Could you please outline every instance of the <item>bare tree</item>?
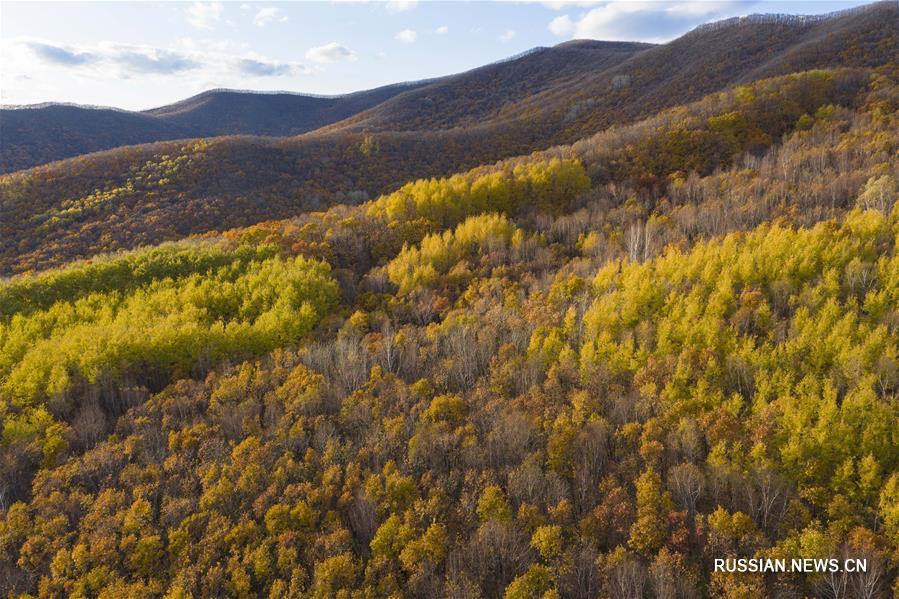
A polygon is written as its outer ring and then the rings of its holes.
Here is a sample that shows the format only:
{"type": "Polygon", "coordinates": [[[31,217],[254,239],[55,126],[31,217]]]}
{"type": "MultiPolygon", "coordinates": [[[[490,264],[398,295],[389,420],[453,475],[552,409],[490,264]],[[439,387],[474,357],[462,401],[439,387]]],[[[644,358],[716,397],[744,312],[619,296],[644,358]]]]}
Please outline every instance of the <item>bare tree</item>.
{"type": "Polygon", "coordinates": [[[570,559],[570,567],[564,569],[560,583],[560,589],[565,597],[569,597],[573,599],[592,599],[599,596],[600,588],[599,572],[596,566],[597,551],[590,545],[585,544],[575,548],[569,553],[570,559]]]}
{"type": "Polygon", "coordinates": [[[647,576],[645,568],[635,557],[629,556],[611,567],[608,572],[609,594],[614,599],[642,599],[647,576]]]}
{"type": "Polygon", "coordinates": [[[668,486],[674,496],[680,504],[686,509],[691,517],[696,513],[696,506],[704,486],[704,476],[700,469],[694,464],[688,462],[677,465],[670,469],[668,476],[668,486]]]}
{"type": "Polygon", "coordinates": [[[106,418],[95,396],[92,393],[91,396],[85,398],[79,407],[76,415],[72,423],[72,426],[82,446],[89,449],[95,446],[103,437],[107,425],[106,418]]]}
{"type": "Polygon", "coordinates": [[[596,421],[587,424],[577,436],[577,449],[574,454],[575,467],[574,476],[574,492],[577,500],[575,504],[582,513],[589,510],[595,502],[599,483],[604,473],[606,463],[610,455],[611,447],[611,433],[607,424],[603,421],[596,421]]]}
{"type": "Polygon", "coordinates": [[[348,520],[351,528],[355,536],[359,541],[361,546],[367,547],[373,538],[378,526],[376,507],[373,503],[364,497],[359,496],[355,499],[349,509],[348,520]]]}
{"type": "Polygon", "coordinates": [[[512,497],[522,502],[533,504],[537,504],[542,501],[545,484],[545,478],[542,471],[539,459],[533,457],[529,457],[509,474],[509,491],[512,497]]]}
{"type": "Polygon", "coordinates": [[[399,350],[397,346],[394,329],[390,319],[386,319],[381,323],[380,332],[382,337],[381,342],[382,349],[381,354],[381,362],[384,369],[389,372],[394,373],[397,371],[399,360],[399,350]]]}
{"type": "Polygon", "coordinates": [[[816,576],[814,586],[820,592],[822,596],[828,599],[841,599],[848,598],[849,578],[849,574],[841,569],[836,571],[823,573],[816,576]]]}
{"type": "Polygon", "coordinates": [[[851,551],[850,558],[864,560],[865,567],[863,572],[856,572],[851,575],[851,586],[854,591],[854,596],[860,599],[872,599],[883,596],[883,585],[886,575],[886,565],[883,556],[875,550],[866,548],[851,551]]]}
{"type": "Polygon", "coordinates": [[[677,587],[676,574],[669,564],[657,559],[652,564],[649,569],[649,575],[653,591],[656,599],[677,599],[677,587]]]}
{"type": "Polygon", "coordinates": [[[478,574],[485,596],[498,597],[513,579],[522,573],[534,557],[534,552],[529,543],[528,537],[513,524],[490,521],[481,526],[472,540],[469,549],[469,568],[478,574]]]}
{"type": "Polygon", "coordinates": [[[746,495],[748,511],[762,530],[769,531],[774,529],[787,510],[789,495],[789,485],[782,477],[769,468],[761,467],[753,470],[751,477],[751,484],[746,486],[746,495]]]}
{"type": "Polygon", "coordinates": [[[625,247],[629,259],[634,262],[640,262],[644,254],[645,238],[645,227],[643,223],[639,221],[630,225],[626,231],[625,236],[625,247]]]}
{"type": "Polygon", "coordinates": [[[487,436],[486,451],[491,468],[499,469],[507,465],[520,463],[525,454],[533,432],[530,420],[523,414],[514,410],[498,413],[493,419],[493,425],[487,436]]]}

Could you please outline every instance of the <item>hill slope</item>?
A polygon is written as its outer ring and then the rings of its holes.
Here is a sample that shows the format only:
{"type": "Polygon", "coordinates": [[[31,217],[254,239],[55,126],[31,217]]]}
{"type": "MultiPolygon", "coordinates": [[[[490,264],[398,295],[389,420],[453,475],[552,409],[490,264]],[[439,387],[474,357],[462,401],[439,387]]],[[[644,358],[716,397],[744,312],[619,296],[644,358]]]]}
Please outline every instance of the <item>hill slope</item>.
{"type": "Polygon", "coordinates": [[[838,66],[875,66],[891,63],[899,51],[899,6],[894,2],[883,2],[823,17],[751,16],[704,26],[668,44],[653,46],[648,44],[578,40],[550,48],[537,48],[524,55],[453,76],[406,84],[399,84],[333,98],[288,94],[259,94],[222,90],[208,92],[171,105],[139,113],[56,105],[0,111],[0,172],[9,172],[72,156],[136,143],[237,134],[288,136],[306,132],[425,131],[460,128],[501,127],[512,152],[539,144],[569,143],[614,124],[634,120],[675,105],[686,103],[734,84],[814,68],[838,66]]]}
{"type": "Polygon", "coordinates": [[[198,132],[191,137],[243,134],[278,136],[295,135],[316,129],[326,124],[338,121],[378,104],[394,96],[425,85],[428,81],[419,81],[385,86],[370,90],[332,97],[285,93],[266,93],[219,90],[208,91],[180,102],[146,111],[142,113],[156,118],[162,122],[198,132]]]}
{"type": "MultiPolygon", "coordinates": [[[[103,252],[287,217],[335,203],[354,204],[415,178],[438,176],[496,161],[506,152],[528,155],[532,147],[490,144],[511,138],[514,131],[495,128],[482,131],[460,130],[429,133],[340,134],[283,139],[235,137],[136,146],[78,158],[0,177],[0,272],[21,272],[103,252]]],[[[665,185],[665,176],[674,171],[710,171],[738,151],[755,151],[766,147],[794,128],[805,113],[813,114],[823,105],[855,106],[862,102],[877,79],[863,69],[832,72],[816,72],[766,80],[663,113],[648,120],[617,129],[581,144],[617,154],[602,169],[614,167],[629,176],[644,177],[646,186],[665,185]],[[686,157],[702,144],[711,144],[704,154],[719,156],[713,162],[693,163],[686,157]],[[677,128],[689,114],[700,120],[709,133],[677,128]]],[[[563,148],[549,153],[562,155],[569,151],[563,148]]]]}
{"type": "Polygon", "coordinates": [[[771,104],[743,101],[749,96],[775,98],[779,118],[826,88],[827,73],[780,78],[724,95],[718,116],[704,103],[578,144],[584,162],[530,157],[444,179],[412,182],[375,202],[235,231],[209,242],[185,241],[94,260],[0,284],[0,410],[5,420],[0,457],[0,576],[11,594],[216,597],[220,596],[619,597],[625,584],[651,589],[654,596],[828,596],[850,584],[882,597],[895,580],[899,525],[897,326],[899,279],[895,86],[878,85],[857,111],[826,105],[801,118],[781,143],[727,166],[726,157],[761,139],[754,127],[771,104]],[[803,551],[862,558],[878,576],[835,579],[811,573],[780,578],[711,572],[713,560],[725,554],[788,556],[803,551]],[[646,187],[644,170],[661,175],[674,168],[669,185],[646,187]]]}
{"type": "MultiPolygon", "coordinates": [[[[465,110],[471,99],[464,91],[468,86],[449,78],[399,96],[324,129],[328,131],[383,131],[428,130],[469,125],[486,120],[518,122],[522,137],[532,136],[536,130],[556,143],[568,143],[618,122],[639,118],[671,106],[694,101],[712,92],[739,83],[816,68],[857,66],[866,67],[894,63],[899,51],[899,5],[894,2],[883,2],[819,17],[756,15],[704,25],[666,44],[646,48],[616,63],[611,61],[595,69],[586,70],[582,76],[562,79],[557,85],[517,100],[512,98],[491,114],[476,110],[472,119],[465,110]]],[[[580,53],[590,51],[596,42],[578,41],[554,47],[560,59],[576,62],[580,53]]],[[[490,80],[485,72],[483,84],[490,80]]]]}
{"type": "MultiPolygon", "coordinates": [[[[786,68],[818,68],[838,62],[876,67],[883,77],[895,72],[899,37],[892,25],[899,13],[895,4],[882,4],[823,20],[744,19],[703,28],[663,46],[641,49],[604,44],[568,44],[470,73],[448,88],[441,81],[422,88],[455,93],[475,81],[495,77],[505,68],[520,72],[533,66],[537,81],[555,82],[549,90],[529,95],[530,99],[499,108],[503,116],[473,126],[417,131],[366,132],[358,121],[292,138],[230,137],[122,148],[0,177],[1,272],[19,272],[76,257],[289,216],[333,202],[352,203],[395,188],[410,179],[441,175],[582,138],[611,124],[636,120],[708,89],[705,112],[719,115],[725,105],[714,95],[734,83],[786,68]],[[604,55],[634,52],[590,81],[562,70],[553,76],[554,53],[604,55]],[[589,90],[607,84],[611,91],[603,95],[589,90]]],[[[788,111],[768,96],[745,98],[760,105],[759,114],[769,114],[760,128],[769,136],[789,131],[804,111],[816,111],[819,102],[850,105],[858,88],[868,86],[873,70],[844,71],[821,96],[816,77],[802,78],[788,111]]],[[[472,114],[496,114],[493,102],[474,93],[472,114]]],[[[441,126],[461,121],[449,101],[441,126]]],[[[422,90],[410,90],[385,104],[422,96],[422,90]]],[[[521,84],[506,97],[525,96],[530,92],[521,84]]]]}
{"type": "Polygon", "coordinates": [[[565,88],[609,69],[653,47],[649,44],[626,42],[607,42],[588,40],[576,40],[548,48],[536,48],[522,55],[457,75],[440,79],[430,84],[397,96],[370,110],[325,128],[329,131],[346,129],[353,130],[430,130],[480,126],[487,122],[502,121],[510,108],[527,102],[536,94],[561,87],[565,88]]]}
{"type": "Polygon", "coordinates": [[[122,146],[166,140],[241,134],[288,136],[313,130],[371,107],[391,97],[427,83],[427,81],[392,85],[346,95],[329,97],[284,93],[263,93],[222,90],[209,91],[174,104],[142,112],[57,104],[0,109],[0,172],[9,172],[65,158],[122,146]]]}
{"type": "Polygon", "coordinates": [[[148,115],[108,108],[94,108],[61,104],[48,104],[24,108],[0,108],[0,172],[9,172],[52,161],[124,145],[140,144],[155,141],[192,137],[191,132],[173,123],[167,123],[148,115]]]}
{"type": "Polygon", "coordinates": [[[9,172],[81,154],[127,145],[166,140],[244,134],[274,136],[290,136],[312,131],[345,119],[397,96],[403,96],[424,87],[429,89],[424,95],[413,95],[411,100],[417,107],[415,118],[411,118],[408,110],[397,111],[397,118],[409,120],[405,128],[436,129],[465,117],[467,125],[494,118],[504,105],[521,101],[534,94],[580,77],[592,71],[605,69],[650,46],[637,43],[582,42],[551,48],[539,48],[525,55],[450,77],[392,85],[346,95],[330,97],[283,93],[257,93],[228,90],[212,90],[170,105],[139,113],[135,112],[62,105],[49,105],[0,111],[2,146],[0,150],[0,172],[9,172]],[[444,107],[428,98],[446,93],[457,99],[452,113],[444,114],[444,107]]]}

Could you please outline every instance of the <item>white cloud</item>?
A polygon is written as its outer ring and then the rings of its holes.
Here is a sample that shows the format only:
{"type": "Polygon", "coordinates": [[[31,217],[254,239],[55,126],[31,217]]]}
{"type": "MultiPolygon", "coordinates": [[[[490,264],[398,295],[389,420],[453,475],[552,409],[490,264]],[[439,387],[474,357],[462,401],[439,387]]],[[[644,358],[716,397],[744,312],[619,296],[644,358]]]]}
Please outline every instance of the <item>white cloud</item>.
{"type": "Polygon", "coordinates": [[[26,40],[21,43],[39,63],[59,68],[99,74],[115,72],[119,77],[129,77],[141,75],[164,75],[193,70],[199,67],[200,63],[189,53],[146,46],[119,44],[103,44],[93,47],[64,46],[37,40],[26,40]]]}
{"type": "Polygon", "coordinates": [[[410,29],[406,29],[399,32],[395,35],[395,39],[403,43],[414,43],[417,38],[417,32],[410,29]]]}
{"type": "Polygon", "coordinates": [[[240,46],[227,39],[194,38],[190,37],[185,37],[176,40],[170,45],[170,49],[191,53],[202,52],[212,52],[223,53],[232,47],[238,47],[240,46]]]}
{"type": "Polygon", "coordinates": [[[441,26],[436,29],[435,28],[435,33],[439,35],[443,35],[447,34],[449,30],[448,26],[444,25],[445,26],[441,26]]]}
{"type": "Polygon", "coordinates": [[[516,31],[509,29],[503,33],[499,36],[499,40],[503,42],[507,42],[512,40],[516,35],[516,31]]]}
{"type": "Polygon", "coordinates": [[[353,51],[336,42],[332,42],[321,46],[310,48],[305,55],[306,59],[318,63],[323,64],[345,60],[352,61],[356,60],[357,56],[353,51]]]}
{"type": "Polygon", "coordinates": [[[591,9],[576,19],[571,19],[567,14],[553,19],[549,24],[550,31],[559,36],[572,36],[576,38],[662,42],[672,39],[705,22],[736,15],[752,3],[748,0],[692,1],[665,2],[652,0],[636,1],[614,0],[591,9]]]}
{"type": "Polygon", "coordinates": [[[140,45],[102,43],[90,46],[68,46],[42,40],[28,39],[18,39],[13,42],[17,57],[17,66],[27,72],[49,70],[100,79],[128,79],[142,77],[167,77],[182,76],[216,78],[229,78],[236,81],[249,77],[274,77],[310,74],[311,69],[299,63],[270,60],[253,53],[240,55],[223,52],[223,46],[199,42],[186,38],[178,41],[175,45],[185,49],[162,48],[140,45]]]}
{"type": "Polygon", "coordinates": [[[245,57],[241,58],[233,58],[229,60],[229,66],[232,72],[243,76],[254,77],[271,77],[295,75],[307,74],[311,74],[311,69],[303,65],[297,63],[273,61],[252,57],[245,57]]]}
{"type": "Polygon", "coordinates": [[[287,16],[282,14],[280,8],[270,7],[259,8],[253,19],[254,24],[258,27],[263,27],[268,23],[273,21],[284,22],[288,20],[287,16]]]}
{"type": "Polygon", "coordinates": [[[735,8],[742,8],[754,3],[753,2],[725,1],[691,0],[689,1],[675,2],[668,5],[667,12],[672,15],[680,15],[704,17],[710,15],[715,15],[724,10],[735,8]]]}
{"type": "Polygon", "coordinates": [[[417,5],[417,0],[391,0],[386,3],[385,9],[389,14],[394,14],[414,9],[417,5]]]}
{"type": "Polygon", "coordinates": [[[550,22],[548,28],[554,35],[561,36],[566,36],[571,34],[575,30],[575,25],[567,14],[555,18],[550,22]]]}
{"type": "Polygon", "coordinates": [[[570,7],[587,7],[594,6],[600,3],[602,0],[547,0],[540,3],[553,10],[564,10],[570,7]]]}
{"type": "Polygon", "coordinates": [[[185,11],[188,23],[197,28],[202,29],[212,29],[215,23],[220,20],[224,7],[221,2],[210,2],[206,3],[200,2],[193,2],[185,11]]]}

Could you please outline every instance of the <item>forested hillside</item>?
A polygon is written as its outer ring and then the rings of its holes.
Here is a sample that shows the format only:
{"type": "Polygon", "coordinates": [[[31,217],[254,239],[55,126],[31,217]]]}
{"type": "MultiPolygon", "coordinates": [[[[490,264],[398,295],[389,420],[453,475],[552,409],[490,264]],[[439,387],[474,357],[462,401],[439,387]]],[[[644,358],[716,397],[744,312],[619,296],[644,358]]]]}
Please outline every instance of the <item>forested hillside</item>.
{"type": "MultiPolygon", "coordinates": [[[[341,596],[356,588],[377,596],[593,596],[600,591],[623,598],[639,587],[662,596],[776,592],[761,576],[708,576],[710,559],[722,555],[790,555],[799,547],[813,555],[864,555],[883,579],[852,582],[882,591],[892,575],[891,554],[897,548],[896,329],[898,215],[868,209],[803,230],[775,224],[641,262],[617,259],[585,279],[564,267],[591,260],[589,247],[568,260],[544,238],[497,216],[471,217],[449,234],[427,238],[386,265],[397,293],[369,291],[329,339],[214,372],[198,382],[182,381],[145,400],[139,387],[120,400],[131,407],[105,438],[108,395],[98,388],[70,424],[55,424],[46,410],[27,419],[51,432],[32,450],[41,468],[28,501],[10,505],[0,538],[11,567],[5,579],[48,595],[195,595],[341,596]]],[[[841,582],[815,576],[777,581],[780,589],[823,594],[841,582]]],[[[25,423],[7,416],[6,443],[24,443],[30,433],[25,423]]],[[[39,294],[48,282],[34,281],[32,293],[39,294]]]]}
{"type": "Polygon", "coordinates": [[[576,597],[807,595],[885,596],[894,583],[899,542],[897,319],[899,312],[897,86],[888,76],[861,70],[809,72],[752,84],[562,148],[442,178],[416,180],[371,201],[100,258],[9,280],[0,286],[3,441],[0,577],[11,591],[45,596],[576,597]],[[870,576],[712,574],[711,560],[723,556],[794,556],[866,557],[870,576]]]}
{"type": "Polygon", "coordinates": [[[62,159],[117,147],[167,140],[242,134],[277,136],[292,136],[319,128],[376,105],[397,94],[405,92],[428,83],[423,81],[392,85],[346,95],[328,97],[286,93],[263,93],[226,90],[212,90],[173,104],[141,112],[61,104],[50,104],[0,109],[0,140],[0,173],[11,172],[62,159]]]}
{"type": "Polygon", "coordinates": [[[162,123],[148,115],[108,108],[93,108],[60,104],[49,104],[24,108],[0,108],[0,173],[10,172],[61,159],[124,145],[133,145],[155,141],[187,138],[192,137],[188,131],[174,124],[162,123]]]}
{"type": "MultiPolygon", "coordinates": [[[[100,155],[83,157],[0,177],[0,272],[19,272],[98,253],[285,217],[337,203],[356,203],[398,187],[403,182],[420,177],[440,176],[499,159],[508,151],[503,136],[483,138],[468,129],[427,135],[408,133],[301,138],[287,140],[224,138],[129,148],[100,155]]],[[[612,168],[617,179],[640,179],[648,186],[664,184],[664,177],[675,170],[709,173],[743,151],[758,153],[798,126],[800,118],[832,103],[851,111],[860,108],[884,76],[868,70],[840,70],[832,72],[810,72],[748,84],[629,126],[605,132],[571,147],[563,146],[544,152],[548,156],[583,155],[587,169],[600,173],[612,168]]],[[[511,145],[523,153],[529,148],[511,145]]]]}
{"type": "Polygon", "coordinates": [[[0,148],[0,174],[90,152],[152,141],[242,134],[284,136],[313,131],[315,135],[341,133],[336,143],[343,146],[343,135],[370,132],[432,132],[454,129],[467,130],[452,143],[465,144],[474,136],[479,145],[489,144],[493,155],[506,157],[576,140],[615,124],[631,122],[733,85],[814,68],[879,66],[893,63],[899,48],[896,24],[899,14],[896,3],[889,0],[819,19],[755,16],[703,27],[667,44],[657,45],[623,42],[573,41],[550,48],[536,48],[527,54],[449,77],[406,83],[331,98],[288,94],[258,94],[215,90],[166,106],[139,113],[57,105],[1,111],[3,144],[0,148]]]}
{"type": "Polygon", "coordinates": [[[246,134],[280,136],[289,136],[317,129],[327,124],[341,120],[380,103],[394,96],[427,85],[429,81],[400,83],[349,94],[333,96],[316,96],[287,93],[264,93],[228,90],[212,90],[173,104],[145,111],[144,114],[151,115],[164,123],[178,125],[193,132],[189,137],[208,137],[222,135],[246,134]]]}
{"type": "Polygon", "coordinates": [[[554,48],[537,48],[525,55],[449,77],[397,84],[340,96],[325,97],[283,93],[258,93],[227,90],[212,90],[173,104],[141,112],[53,104],[49,105],[0,110],[2,145],[0,149],[0,173],[19,170],[61,159],[120,146],[167,140],[245,134],[271,136],[293,136],[337,123],[398,96],[409,97],[397,106],[386,104],[384,111],[403,123],[394,130],[434,130],[460,125],[475,126],[494,119],[504,107],[556,86],[569,83],[592,72],[604,70],[651,46],[647,44],[620,42],[597,42],[584,40],[562,44],[554,48]],[[404,107],[408,102],[414,104],[414,112],[404,107]]]}
{"type": "Polygon", "coordinates": [[[584,41],[571,42],[521,60],[523,68],[544,59],[562,69],[565,63],[576,62],[589,51],[594,56],[597,48],[621,56],[616,60],[594,61],[596,67],[521,98],[499,92],[504,101],[498,110],[484,111],[478,98],[466,89],[488,83],[476,71],[399,95],[380,105],[324,128],[329,131],[399,131],[457,127],[488,121],[498,126],[501,122],[511,129],[510,135],[525,138],[536,130],[553,144],[568,143],[618,123],[634,121],[673,106],[693,102],[710,93],[741,83],[815,68],[892,66],[899,51],[899,34],[896,30],[899,12],[896,2],[882,2],[816,19],[783,16],[755,15],[706,25],[668,43],[640,48],[626,56],[622,45],[584,41]]]}
{"type": "MultiPolygon", "coordinates": [[[[674,119],[681,109],[670,108],[697,98],[699,112],[723,115],[737,106],[734,83],[776,73],[833,65],[860,65],[859,70],[838,69],[835,81],[822,86],[811,76],[785,82],[786,90],[766,90],[781,83],[745,83],[765,90],[750,113],[762,137],[737,142],[763,148],[793,127],[800,116],[828,103],[854,109],[859,85],[874,72],[894,79],[899,37],[893,24],[899,20],[896,3],[883,3],[818,21],[747,19],[698,30],[667,44],[646,49],[642,45],[577,42],[535,52],[511,62],[493,65],[408,91],[383,104],[410,131],[368,130],[353,124],[292,138],[226,137],[131,146],[0,176],[0,273],[21,272],[103,252],[286,217],[336,203],[355,203],[390,191],[415,178],[440,176],[591,136],[613,124],[648,118],[620,130],[643,136],[651,135],[644,123],[657,122],[660,113],[674,119]],[[606,65],[592,73],[591,65],[606,65]]],[[[204,101],[184,108],[211,116],[204,101]]],[[[733,149],[726,147],[712,150],[717,158],[733,149]]]]}
{"type": "MultiPolygon", "coordinates": [[[[899,95],[894,5],[882,4],[833,17],[808,19],[755,17],[706,26],[664,46],[574,42],[407,91],[338,130],[282,139],[240,136],[168,141],[85,155],[0,177],[0,511],[0,595],[15,598],[244,598],[663,599],[779,597],[884,598],[899,594],[899,95]],[[750,558],[864,558],[867,572],[716,573],[715,559],[750,558]],[[406,112],[409,130],[391,130],[386,115],[406,112]],[[560,121],[573,89],[587,101],[560,121]],[[609,63],[591,76],[582,73],[601,53],[609,63]]],[[[214,97],[201,98],[169,111],[175,125],[179,114],[218,114],[214,97]]]]}
{"type": "Polygon", "coordinates": [[[548,91],[573,86],[624,63],[642,52],[655,46],[651,44],[628,42],[607,42],[591,40],[574,40],[549,48],[539,47],[519,56],[457,75],[440,79],[430,84],[397,96],[371,109],[325,127],[324,130],[423,131],[461,127],[476,127],[488,122],[503,121],[522,104],[532,102],[535,95],[548,91]]]}

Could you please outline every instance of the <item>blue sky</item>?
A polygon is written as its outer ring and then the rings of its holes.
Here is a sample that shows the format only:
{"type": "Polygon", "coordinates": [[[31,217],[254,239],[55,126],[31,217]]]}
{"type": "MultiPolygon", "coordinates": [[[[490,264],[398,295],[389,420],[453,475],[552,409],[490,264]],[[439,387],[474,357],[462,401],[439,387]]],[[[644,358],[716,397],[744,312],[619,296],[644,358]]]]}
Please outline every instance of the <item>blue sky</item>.
{"type": "Polygon", "coordinates": [[[0,101],[7,105],[53,101],[144,109],[169,103],[217,87],[334,94],[459,72],[539,46],[554,45],[573,38],[666,42],[705,22],[754,13],[820,14],[865,3],[853,1],[614,1],[596,2],[447,2],[443,1],[341,2],[0,2],[0,101]]]}

